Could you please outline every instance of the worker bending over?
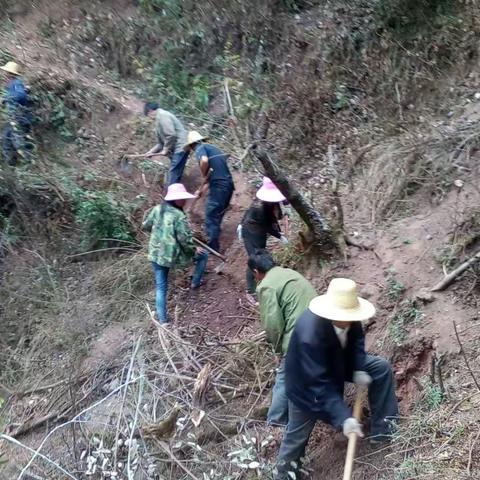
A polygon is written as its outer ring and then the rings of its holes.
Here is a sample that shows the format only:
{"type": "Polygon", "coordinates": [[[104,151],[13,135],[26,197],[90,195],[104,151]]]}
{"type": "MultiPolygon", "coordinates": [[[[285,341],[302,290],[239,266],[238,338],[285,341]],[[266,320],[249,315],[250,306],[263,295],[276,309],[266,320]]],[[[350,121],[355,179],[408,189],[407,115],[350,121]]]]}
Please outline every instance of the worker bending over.
{"type": "Polygon", "coordinates": [[[356,285],[352,280],[339,278],[331,281],[326,294],[313,299],[308,308],[298,319],[289,344],[285,362],[286,393],[289,400],[289,412],[288,423],[280,449],[277,465],[276,480],[292,478],[289,472],[297,474],[311,433],[318,419],[342,431],[347,438],[351,432],[363,437],[362,425],[352,416],[352,412],[343,399],[345,382],[351,382],[367,388],[371,414],[370,439],[377,442],[389,439],[398,411],[394,378],[390,364],[385,359],[365,353],[364,336],[361,322],[370,318],[375,314],[375,307],[368,301],[358,297],[356,285]]]}
{"type": "Polygon", "coordinates": [[[275,383],[273,388],[271,405],[267,415],[267,422],[272,425],[286,425],[288,418],[288,401],[285,390],[285,357],[293,330],[297,320],[308,306],[311,300],[318,295],[309,281],[296,271],[276,265],[271,255],[266,250],[257,250],[249,257],[248,265],[254,275],[258,285],[256,290],[260,309],[260,317],[267,339],[277,356],[278,365],[275,383]]]}
{"type": "Polygon", "coordinates": [[[203,195],[208,188],[208,196],[205,209],[205,228],[208,238],[208,246],[218,252],[220,249],[220,244],[221,224],[226,211],[229,206],[234,190],[234,185],[231,173],[228,166],[228,156],[217,147],[209,143],[205,143],[206,137],[202,136],[199,132],[190,131],[184,149],[187,155],[193,151],[199,164],[202,178],[202,182],[200,187],[195,193],[199,196],[203,195]]]}

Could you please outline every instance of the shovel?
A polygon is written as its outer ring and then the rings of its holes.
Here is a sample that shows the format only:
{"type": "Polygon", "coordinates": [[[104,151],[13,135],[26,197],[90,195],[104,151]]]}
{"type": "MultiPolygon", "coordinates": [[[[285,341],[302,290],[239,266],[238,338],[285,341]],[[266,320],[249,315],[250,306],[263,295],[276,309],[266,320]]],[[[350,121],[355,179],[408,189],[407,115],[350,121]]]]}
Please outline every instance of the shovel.
{"type": "MultiPolygon", "coordinates": [[[[130,176],[132,172],[132,164],[130,163],[130,159],[135,158],[150,158],[156,156],[164,156],[159,153],[155,153],[150,155],[144,154],[124,154],[120,159],[120,170],[130,176]]],[[[163,163],[157,160],[151,160],[155,163],[162,166],[166,166],[163,163]]]]}
{"type": "MultiPolygon", "coordinates": [[[[355,456],[357,442],[358,436],[356,433],[349,433],[348,444],[346,458],[344,470],[343,480],[351,480],[352,475],[353,471],[353,464],[355,456]]],[[[361,417],[363,400],[366,396],[367,392],[366,388],[358,393],[355,402],[353,411],[353,415],[360,423],[361,417]]]]}

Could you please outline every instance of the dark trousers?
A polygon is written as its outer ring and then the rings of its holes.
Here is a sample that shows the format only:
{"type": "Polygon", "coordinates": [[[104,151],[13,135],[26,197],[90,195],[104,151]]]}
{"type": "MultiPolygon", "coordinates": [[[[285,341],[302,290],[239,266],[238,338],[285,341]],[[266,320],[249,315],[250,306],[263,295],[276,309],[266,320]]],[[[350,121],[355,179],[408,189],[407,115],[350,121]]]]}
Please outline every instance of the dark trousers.
{"type": "MultiPolygon", "coordinates": [[[[372,382],[369,387],[368,394],[371,416],[371,436],[380,438],[391,433],[392,421],[398,417],[398,405],[395,393],[395,383],[390,364],[384,358],[367,355],[365,370],[372,378],[372,382]]],[[[309,412],[302,411],[289,401],[288,423],[280,449],[278,458],[276,480],[287,480],[289,471],[297,473],[300,468],[301,459],[305,456],[305,449],[318,417],[309,412]]]]}
{"type": "Polygon", "coordinates": [[[209,194],[206,205],[205,214],[205,228],[208,238],[208,246],[217,251],[219,251],[220,246],[219,241],[221,230],[221,224],[225,213],[230,203],[233,194],[234,188],[233,184],[223,184],[219,185],[210,185],[209,190],[209,194]]]}
{"type": "Polygon", "coordinates": [[[181,183],[181,179],[188,159],[189,153],[187,152],[179,152],[173,154],[170,160],[170,166],[168,178],[168,185],[176,183],[181,183]]]}
{"type": "MultiPolygon", "coordinates": [[[[247,253],[249,255],[253,254],[255,250],[260,249],[265,249],[267,240],[267,234],[263,233],[254,233],[248,230],[244,227],[242,230],[242,235],[247,253]]],[[[246,274],[247,292],[254,295],[256,288],[256,283],[254,275],[252,270],[247,266],[246,274]]]]}
{"type": "Polygon", "coordinates": [[[30,127],[26,125],[22,126],[17,122],[7,122],[2,133],[2,150],[5,161],[11,166],[15,166],[17,162],[18,156],[22,156],[25,160],[29,160],[33,145],[27,137],[30,130],[30,127]]]}

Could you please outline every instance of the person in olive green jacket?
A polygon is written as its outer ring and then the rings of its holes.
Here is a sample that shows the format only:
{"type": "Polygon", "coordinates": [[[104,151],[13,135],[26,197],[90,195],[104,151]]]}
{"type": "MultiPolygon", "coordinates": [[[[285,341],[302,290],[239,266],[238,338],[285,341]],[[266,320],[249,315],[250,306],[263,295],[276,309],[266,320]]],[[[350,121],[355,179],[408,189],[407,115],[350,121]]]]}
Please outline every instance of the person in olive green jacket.
{"type": "Polygon", "coordinates": [[[191,286],[194,290],[200,286],[202,277],[209,256],[203,249],[195,247],[192,234],[183,209],[187,200],[196,197],[188,192],[182,184],[177,183],[169,186],[164,203],[156,206],[148,213],[142,225],[142,229],[151,232],[149,245],[148,258],[152,263],[156,281],[156,299],[157,321],[162,324],[168,322],[167,308],[168,275],[171,268],[186,268],[196,260],[196,265],[191,286]]]}
{"type": "Polygon", "coordinates": [[[248,266],[252,270],[258,285],[256,291],[259,303],[261,321],[266,333],[267,340],[272,346],[279,359],[276,379],[272,394],[272,402],[267,415],[267,422],[272,425],[286,425],[288,418],[288,401],[285,391],[285,357],[293,330],[297,320],[303,312],[307,309],[310,301],[318,295],[311,283],[300,274],[293,270],[276,266],[272,257],[266,250],[257,250],[249,257],[248,266]]]}

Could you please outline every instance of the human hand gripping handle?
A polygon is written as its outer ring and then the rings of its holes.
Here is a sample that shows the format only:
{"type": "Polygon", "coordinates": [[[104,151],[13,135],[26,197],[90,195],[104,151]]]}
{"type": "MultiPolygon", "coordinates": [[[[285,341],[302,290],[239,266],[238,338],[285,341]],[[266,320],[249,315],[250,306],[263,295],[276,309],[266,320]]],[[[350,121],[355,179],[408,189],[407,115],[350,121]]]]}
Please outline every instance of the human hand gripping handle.
{"type": "Polygon", "coordinates": [[[353,466],[355,455],[357,439],[365,437],[364,436],[360,422],[363,401],[368,393],[366,388],[359,387],[353,410],[353,416],[346,419],[343,424],[343,433],[348,439],[348,444],[344,470],[343,480],[351,480],[353,472],[353,466]]]}
{"type": "Polygon", "coordinates": [[[367,387],[372,383],[372,379],[370,375],[367,372],[363,371],[354,371],[353,374],[353,383],[361,387],[367,387]]]}
{"type": "Polygon", "coordinates": [[[350,436],[350,434],[355,434],[359,436],[361,438],[365,437],[364,436],[361,425],[356,418],[352,417],[350,417],[345,420],[343,424],[343,433],[348,439],[350,436]]]}

